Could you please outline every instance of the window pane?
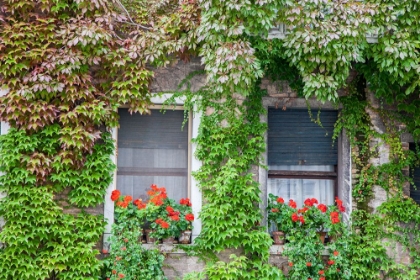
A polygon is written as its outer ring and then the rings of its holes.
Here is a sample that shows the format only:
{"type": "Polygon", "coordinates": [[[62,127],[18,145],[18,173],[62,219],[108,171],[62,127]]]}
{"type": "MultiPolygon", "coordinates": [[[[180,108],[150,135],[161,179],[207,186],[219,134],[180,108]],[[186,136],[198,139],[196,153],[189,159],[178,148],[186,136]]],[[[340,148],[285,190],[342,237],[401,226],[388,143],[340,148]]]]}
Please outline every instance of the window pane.
{"type": "Polygon", "coordinates": [[[295,179],[273,178],[268,178],[268,192],[283,198],[287,201],[290,199],[296,200],[298,207],[302,207],[303,203],[306,198],[315,198],[321,203],[328,205],[334,204],[334,199],[333,195],[334,191],[334,180],[306,179],[295,179]]]}
{"type": "Polygon", "coordinates": [[[188,196],[188,128],[188,124],[185,125],[183,130],[181,129],[184,118],[184,111],[167,111],[164,115],[158,110],[152,110],[152,115],[129,114],[127,109],[120,109],[120,128],[118,132],[117,189],[121,190],[122,194],[134,196],[133,198],[147,199],[146,191],[152,183],[167,189],[168,196],[176,200],[188,196]]]}

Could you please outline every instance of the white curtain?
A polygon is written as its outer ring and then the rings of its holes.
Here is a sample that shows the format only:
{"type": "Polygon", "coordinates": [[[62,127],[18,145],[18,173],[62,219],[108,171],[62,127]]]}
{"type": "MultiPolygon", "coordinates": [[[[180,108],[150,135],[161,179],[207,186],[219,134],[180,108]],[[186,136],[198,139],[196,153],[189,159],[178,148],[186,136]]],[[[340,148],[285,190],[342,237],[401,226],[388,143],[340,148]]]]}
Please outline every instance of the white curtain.
{"type": "MultiPolygon", "coordinates": [[[[334,180],[306,179],[295,179],[273,178],[268,178],[268,192],[281,197],[286,201],[293,198],[297,203],[298,207],[302,207],[303,203],[306,198],[316,198],[319,203],[330,205],[334,203],[334,180]]],[[[301,165],[289,165],[291,166],[283,165],[276,166],[269,166],[269,170],[282,170],[305,171],[324,171],[328,172],[334,171],[334,166],[326,165],[313,165],[309,166],[301,165]]]]}

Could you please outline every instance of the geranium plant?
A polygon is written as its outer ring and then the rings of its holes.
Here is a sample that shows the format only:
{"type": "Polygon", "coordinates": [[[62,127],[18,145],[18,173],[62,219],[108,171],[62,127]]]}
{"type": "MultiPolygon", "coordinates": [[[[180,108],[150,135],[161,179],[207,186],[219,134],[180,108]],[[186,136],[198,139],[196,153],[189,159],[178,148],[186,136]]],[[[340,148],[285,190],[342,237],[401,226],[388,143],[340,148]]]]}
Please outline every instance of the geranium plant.
{"type": "Polygon", "coordinates": [[[325,230],[326,225],[328,222],[328,206],[323,204],[319,204],[317,198],[307,198],[304,202],[304,207],[298,210],[304,217],[303,219],[305,222],[303,227],[315,229],[316,231],[321,232],[325,230]]]}
{"type": "Polygon", "coordinates": [[[179,208],[180,215],[180,219],[178,223],[178,228],[179,226],[180,231],[184,231],[191,230],[193,229],[192,222],[193,222],[195,218],[192,212],[191,206],[192,206],[191,202],[190,202],[189,198],[182,198],[179,203],[178,210],[179,208]]]}
{"type": "Polygon", "coordinates": [[[287,233],[294,227],[293,221],[291,217],[294,212],[296,207],[296,203],[292,200],[287,204],[285,202],[283,198],[276,196],[272,194],[269,194],[267,212],[268,210],[268,221],[276,226],[277,230],[287,233]]]}

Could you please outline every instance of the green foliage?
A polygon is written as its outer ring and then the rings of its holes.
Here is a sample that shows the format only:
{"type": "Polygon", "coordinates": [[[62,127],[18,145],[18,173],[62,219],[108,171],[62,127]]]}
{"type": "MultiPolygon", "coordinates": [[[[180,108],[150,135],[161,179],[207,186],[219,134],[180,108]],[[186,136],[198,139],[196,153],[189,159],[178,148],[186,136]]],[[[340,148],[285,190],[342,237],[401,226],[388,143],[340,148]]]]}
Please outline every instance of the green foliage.
{"type": "Polygon", "coordinates": [[[142,227],[147,214],[145,210],[139,210],[132,202],[125,208],[121,207],[117,207],[117,220],[112,226],[111,235],[108,241],[110,244],[110,249],[104,261],[105,269],[104,277],[114,280],[122,278],[132,280],[138,279],[159,280],[167,279],[164,275],[162,269],[164,257],[157,249],[153,249],[149,250],[142,247],[141,239],[143,234],[142,227]]]}
{"type": "Polygon", "coordinates": [[[268,247],[271,243],[271,239],[258,224],[261,220],[261,216],[256,206],[260,198],[258,184],[254,181],[250,172],[251,165],[258,161],[260,154],[264,148],[263,133],[265,126],[259,122],[259,115],[262,111],[261,102],[261,92],[256,89],[242,105],[230,96],[226,96],[227,100],[223,103],[214,102],[207,99],[202,105],[204,108],[209,106],[215,108],[215,112],[202,117],[199,136],[195,140],[199,147],[196,153],[197,158],[202,161],[202,166],[199,171],[194,174],[199,181],[206,202],[200,214],[203,224],[202,232],[195,242],[198,248],[210,252],[215,251],[217,252],[227,248],[234,248],[243,247],[246,253],[261,254],[263,259],[268,258],[268,247]],[[252,110],[245,110],[245,108],[252,108],[252,110]]]}
{"type": "Polygon", "coordinates": [[[249,279],[280,280],[285,279],[281,271],[281,270],[266,263],[262,263],[259,261],[254,260],[254,261],[248,259],[244,256],[238,256],[231,254],[229,262],[219,261],[215,263],[209,263],[205,268],[203,272],[197,273],[190,273],[185,276],[183,280],[196,279],[202,280],[207,279],[233,280],[240,279],[249,279]]]}
{"type": "Polygon", "coordinates": [[[363,238],[355,231],[351,241],[350,256],[355,258],[354,279],[374,279],[380,268],[394,278],[403,269],[410,278],[420,262],[417,252],[408,237],[415,236],[412,223],[418,222],[404,215],[402,205],[417,215],[419,207],[402,197],[403,183],[409,179],[401,170],[414,162],[414,155],[407,155],[399,142],[401,132],[409,131],[417,141],[420,136],[420,116],[418,96],[420,82],[419,1],[378,0],[359,2],[266,0],[250,1],[126,1],[85,0],[69,1],[55,0],[21,1],[0,1],[0,83],[9,92],[0,98],[0,119],[13,126],[9,134],[0,139],[1,171],[6,173],[1,178],[0,190],[8,196],[0,200],[0,214],[7,220],[0,239],[7,246],[0,251],[0,274],[6,279],[71,279],[94,278],[100,269],[93,248],[103,225],[100,217],[86,215],[83,210],[100,204],[114,168],[109,159],[114,149],[108,128],[117,126],[117,107],[127,103],[131,112],[148,113],[150,102],[149,86],[154,74],[147,66],[166,66],[175,58],[187,59],[194,54],[201,54],[208,79],[207,85],[198,93],[185,92],[187,108],[200,110],[203,116],[197,140],[197,157],[204,165],[195,175],[200,184],[206,203],[202,210],[203,229],[197,241],[198,252],[210,252],[242,247],[249,258],[235,258],[231,264],[221,263],[209,266],[206,273],[219,279],[272,279],[278,273],[265,264],[271,239],[259,225],[261,218],[258,208],[260,190],[250,171],[265,148],[263,135],[267,127],[258,120],[263,111],[258,81],[264,74],[274,80],[289,80],[291,87],[306,98],[315,97],[321,101],[331,100],[342,106],[334,137],[344,128],[352,145],[355,168],[359,170],[353,191],[358,207],[366,209],[374,186],[380,185],[393,199],[383,206],[385,217],[402,227],[391,226],[378,216],[356,215],[354,219],[362,232],[372,232],[363,238]],[[377,265],[375,255],[386,257],[381,237],[392,238],[405,245],[415,263],[408,270],[388,261],[377,265]],[[388,103],[398,102],[398,107],[392,113],[384,102],[374,108],[365,98],[363,78],[349,86],[349,95],[339,98],[337,90],[344,86],[354,65],[377,97],[388,103]],[[379,153],[372,139],[379,139],[391,147],[390,163],[378,167],[370,163],[379,153]],[[288,33],[283,40],[266,40],[267,34],[278,20],[287,24],[288,33]],[[384,120],[385,130],[382,134],[372,129],[368,110],[379,113],[384,120]],[[379,32],[378,44],[366,44],[366,32],[379,32]],[[70,215],[67,208],[76,208],[84,214],[70,215]],[[394,130],[400,121],[406,124],[406,130],[394,130]]]}

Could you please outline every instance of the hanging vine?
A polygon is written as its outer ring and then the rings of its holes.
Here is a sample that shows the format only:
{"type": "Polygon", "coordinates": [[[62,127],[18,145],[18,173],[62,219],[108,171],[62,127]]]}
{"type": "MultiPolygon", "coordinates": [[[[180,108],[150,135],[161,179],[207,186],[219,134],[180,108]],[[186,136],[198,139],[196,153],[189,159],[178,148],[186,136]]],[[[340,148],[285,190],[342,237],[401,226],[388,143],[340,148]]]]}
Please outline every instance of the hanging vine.
{"type": "Polygon", "coordinates": [[[204,228],[196,242],[196,252],[212,254],[230,248],[242,248],[244,256],[234,258],[231,264],[209,262],[204,274],[214,277],[228,276],[244,279],[266,278],[281,279],[280,272],[267,264],[270,237],[259,224],[261,220],[259,188],[251,171],[265,148],[263,138],[266,126],[260,122],[262,92],[257,85],[261,77],[268,76],[275,80],[289,80],[291,87],[304,97],[334,102],[342,108],[336,131],[346,129],[355,152],[352,157],[360,173],[352,193],[361,210],[354,213],[352,239],[354,266],[365,274],[353,273],[355,279],[378,277],[378,269],[397,279],[403,269],[411,278],[420,265],[420,255],[414,243],[419,241],[419,206],[403,194],[404,182],[411,179],[401,171],[414,163],[419,154],[404,150],[399,140],[402,132],[410,132],[417,142],[420,135],[419,79],[420,59],[418,37],[420,5],[418,1],[379,0],[367,1],[266,0],[250,1],[160,1],[8,0],[0,2],[0,82],[8,94],[1,97],[0,118],[12,126],[8,134],[0,138],[1,171],[6,173],[1,178],[0,191],[7,195],[0,202],[0,214],[6,221],[0,239],[5,246],[0,252],[0,274],[6,279],[94,279],[101,268],[93,245],[99,240],[103,225],[102,218],[86,213],[101,203],[114,166],[109,159],[115,148],[108,131],[118,124],[117,107],[128,103],[131,112],[147,113],[150,102],[149,85],[154,73],[149,67],[167,66],[174,59],[188,60],[191,55],[200,54],[205,65],[207,84],[198,93],[184,92],[187,98],[186,107],[196,107],[203,115],[198,137],[197,157],[204,164],[196,174],[206,202],[201,213],[204,228]],[[378,265],[372,252],[386,256],[382,238],[390,238],[404,245],[412,258],[406,267],[387,260],[378,265]],[[350,86],[348,96],[338,97],[337,90],[345,86],[351,67],[356,69],[383,105],[374,107],[366,97],[362,81],[350,86]],[[372,214],[368,206],[374,186],[381,186],[390,197],[378,210],[381,215],[372,214]],[[378,153],[372,139],[379,139],[390,147],[389,163],[376,166],[371,163],[378,153]],[[284,40],[267,40],[267,34],[278,20],[289,26],[284,40]],[[382,134],[373,129],[368,110],[378,113],[386,123],[382,134]],[[380,33],[377,44],[367,44],[366,31],[380,33]],[[406,130],[392,129],[401,122],[406,124],[406,130]],[[366,253],[358,260],[357,249],[366,253]],[[79,213],[71,214],[67,206],[79,213]],[[396,102],[398,107],[387,106],[396,102]]]}

